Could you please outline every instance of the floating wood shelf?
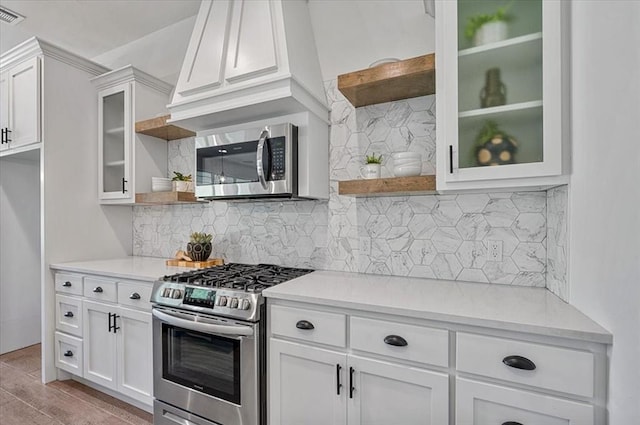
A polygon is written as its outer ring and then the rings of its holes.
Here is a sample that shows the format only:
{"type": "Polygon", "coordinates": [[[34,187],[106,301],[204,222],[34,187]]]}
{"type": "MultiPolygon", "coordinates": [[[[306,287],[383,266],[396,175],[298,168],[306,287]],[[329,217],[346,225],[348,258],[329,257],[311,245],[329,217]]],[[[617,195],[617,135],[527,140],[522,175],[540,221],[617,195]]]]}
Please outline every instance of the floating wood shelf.
{"type": "Polygon", "coordinates": [[[436,189],[436,182],[435,175],[422,175],[424,176],[401,177],[374,179],[366,179],[343,181],[339,181],[339,195],[365,196],[396,196],[416,194],[423,194],[434,193],[436,189]]]}
{"type": "Polygon", "coordinates": [[[409,98],[428,95],[435,93],[435,54],[426,55],[392,63],[383,64],[375,67],[349,73],[338,76],[338,90],[356,107],[388,102],[409,98]]]}
{"type": "Polygon", "coordinates": [[[202,202],[195,197],[193,192],[186,192],[169,191],[165,192],[137,193],[135,205],[160,205],[173,204],[196,203],[202,202]]]}
{"type": "Polygon", "coordinates": [[[168,141],[195,136],[195,132],[170,124],[167,124],[167,121],[170,117],[170,115],[154,118],[142,121],[136,122],[135,127],[135,132],[163,139],[168,141]]]}

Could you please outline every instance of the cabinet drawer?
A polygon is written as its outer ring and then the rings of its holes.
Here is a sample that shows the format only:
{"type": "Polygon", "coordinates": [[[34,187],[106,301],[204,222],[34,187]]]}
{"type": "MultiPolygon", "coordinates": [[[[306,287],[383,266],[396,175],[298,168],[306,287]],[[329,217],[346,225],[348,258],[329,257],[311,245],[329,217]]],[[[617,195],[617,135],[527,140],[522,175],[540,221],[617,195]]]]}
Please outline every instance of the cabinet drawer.
{"type": "Polygon", "coordinates": [[[350,347],[354,349],[407,360],[447,367],[448,363],[448,331],[444,330],[358,317],[350,317],[350,324],[351,328],[350,335],[350,347]]]}
{"type": "Polygon", "coordinates": [[[346,316],[342,314],[278,306],[271,306],[271,329],[273,334],[340,347],[346,347],[346,316]]]}
{"type": "Polygon", "coordinates": [[[104,301],[117,302],[117,295],[116,282],[114,281],[89,277],[84,277],[84,289],[83,293],[85,297],[104,301]]]}
{"type": "Polygon", "coordinates": [[[528,385],[590,397],[594,396],[594,373],[595,361],[593,353],[571,349],[506,339],[462,333],[457,334],[457,369],[461,371],[528,385]],[[533,362],[535,369],[527,370],[509,366],[503,362],[512,356],[520,356],[533,362]]]}
{"type": "Polygon", "coordinates": [[[56,329],[65,332],[81,337],[82,337],[82,299],[74,297],[56,294],[56,329]]]}
{"type": "Polygon", "coordinates": [[[55,278],[55,287],[57,292],[58,292],[76,295],[83,295],[82,275],[78,275],[63,273],[56,273],[55,278]]]}
{"type": "Polygon", "coordinates": [[[456,382],[456,423],[460,425],[470,425],[505,424],[510,423],[544,425],[594,425],[594,409],[592,405],[528,392],[520,390],[458,378],[456,382]]]}
{"type": "Polygon", "coordinates": [[[123,282],[118,282],[118,288],[117,295],[118,303],[122,305],[129,306],[151,311],[151,306],[150,299],[153,286],[151,283],[145,284],[146,283],[123,282]]]}
{"type": "Polygon", "coordinates": [[[55,366],[66,371],[82,377],[83,365],[83,339],[75,337],[56,331],[55,334],[55,366]]]}

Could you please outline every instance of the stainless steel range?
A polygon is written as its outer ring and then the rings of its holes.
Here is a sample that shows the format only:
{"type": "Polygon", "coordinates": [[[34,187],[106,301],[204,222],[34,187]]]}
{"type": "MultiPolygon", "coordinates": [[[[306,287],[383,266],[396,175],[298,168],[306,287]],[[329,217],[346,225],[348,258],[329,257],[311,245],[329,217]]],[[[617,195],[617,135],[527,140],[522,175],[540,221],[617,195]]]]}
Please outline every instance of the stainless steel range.
{"type": "Polygon", "coordinates": [[[314,270],[282,267],[265,264],[254,265],[231,263],[226,265],[166,276],[155,282],[151,298],[153,305],[154,383],[154,425],[266,425],[266,315],[261,290],[309,273],[314,270]]]}

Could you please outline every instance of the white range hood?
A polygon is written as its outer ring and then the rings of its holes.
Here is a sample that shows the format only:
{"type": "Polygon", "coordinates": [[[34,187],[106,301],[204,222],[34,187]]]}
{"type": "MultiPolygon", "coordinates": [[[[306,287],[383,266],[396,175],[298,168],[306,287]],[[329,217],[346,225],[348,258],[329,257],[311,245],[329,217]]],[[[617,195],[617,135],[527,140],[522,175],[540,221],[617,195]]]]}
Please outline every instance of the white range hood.
{"type": "Polygon", "coordinates": [[[201,5],[169,110],[172,122],[196,131],[232,125],[279,116],[301,113],[310,113],[324,123],[328,123],[328,110],[307,3],[303,1],[205,0],[201,5]]]}

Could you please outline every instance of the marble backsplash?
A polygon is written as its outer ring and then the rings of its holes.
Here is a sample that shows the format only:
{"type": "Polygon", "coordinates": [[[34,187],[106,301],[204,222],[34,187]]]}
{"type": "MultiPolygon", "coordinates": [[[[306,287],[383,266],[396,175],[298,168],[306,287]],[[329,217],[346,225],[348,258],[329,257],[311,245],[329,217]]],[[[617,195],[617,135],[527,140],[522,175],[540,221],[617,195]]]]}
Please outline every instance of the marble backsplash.
{"type": "MultiPolygon", "coordinates": [[[[391,176],[390,153],[398,151],[413,151],[422,153],[423,174],[435,173],[435,96],[428,96],[354,109],[337,90],[335,80],[325,84],[331,109],[330,168],[330,199],[326,201],[251,202],[245,203],[223,202],[189,205],[134,207],[134,255],[171,257],[177,249],[183,249],[192,230],[214,233],[214,255],[230,261],[255,263],[260,262],[323,269],[545,287],[550,274],[547,264],[548,202],[553,205],[555,211],[562,210],[562,193],[554,195],[543,192],[526,192],[357,198],[337,195],[338,180],[357,178],[364,154],[383,154],[382,176],[391,176]],[[503,253],[502,261],[490,261],[487,254],[488,241],[501,241],[503,253]]],[[[193,173],[193,138],[169,142],[169,172],[193,173]]],[[[552,278],[562,287],[561,269],[555,261],[552,278]]],[[[553,228],[562,227],[561,222],[553,221],[553,228]]],[[[554,248],[565,242],[555,239],[554,248]]],[[[558,238],[564,236],[559,229],[558,238]]]]}

